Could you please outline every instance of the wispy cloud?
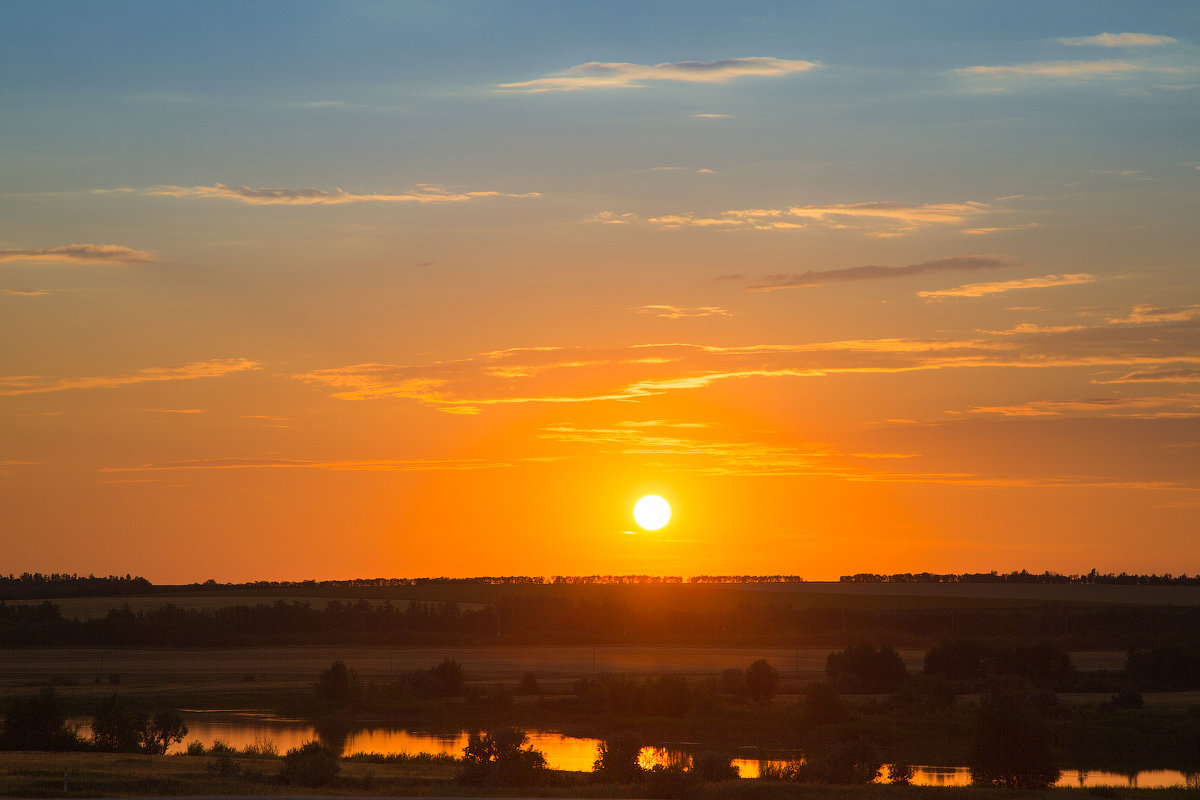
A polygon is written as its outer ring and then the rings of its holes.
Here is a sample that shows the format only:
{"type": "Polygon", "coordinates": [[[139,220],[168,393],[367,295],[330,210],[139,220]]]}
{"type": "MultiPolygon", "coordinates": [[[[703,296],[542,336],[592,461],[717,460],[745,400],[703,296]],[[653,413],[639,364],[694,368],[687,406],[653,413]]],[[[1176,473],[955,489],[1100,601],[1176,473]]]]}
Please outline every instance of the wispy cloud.
{"type": "Polygon", "coordinates": [[[1188,369],[1167,369],[1134,371],[1113,379],[1094,379],[1092,383],[1103,384],[1149,383],[1200,383],[1200,369],[1186,368],[1188,369]]]}
{"type": "Polygon", "coordinates": [[[1095,276],[1080,273],[1076,274],[1049,275],[998,282],[968,284],[949,289],[932,291],[920,291],[916,294],[923,298],[935,300],[956,297],[966,297],[973,298],[1019,290],[1091,283],[1095,281],[1095,276]]]}
{"type": "Polygon", "coordinates": [[[550,347],[514,348],[424,365],[355,364],[295,374],[294,379],[327,389],[335,397],[347,400],[395,399],[416,402],[451,413],[480,413],[487,407],[520,404],[565,404],[636,401],[677,392],[697,390],[722,382],[825,378],[853,374],[888,374],[965,369],[1048,369],[1070,367],[1142,369],[1182,369],[1200,365],[1196,320],[1129,325],[1068,326],[1017,330],[959,338],[837,340],[811,343],[726,346],[677,343],[646,344],[614,348],[550,347]]]}
{"type": "Polygon", "coordinates": [[[259,369],[260,363],[242,358],[235,358],[195,362],[176,367],[153,367],[121,375],[61,378],[53,379],[36,376],[16,376],[0,377],[0,396],[14,396],[55,392],[80,389],[113,388],[151,382],[187,380],[222,376],[237,372],[259,369]]]}
{"type": "Polygon", "coordinates": [[[107,244],[72,244],[68,245],[40,248],[14,249],[0,249],[0,262],[19,261],[66,261],[90,263],[109,263],[130,265],[151,263],[156,260],[154,256],[147,252],[119,245],[107,244]]]}
{"type": "Polygon", "coordinates": [[[1033,222],[1018,225],[1008,226],[1001,226],[981,227],[964,229],[959,232],[965,235],[986,235],[994,233],[1004,232],[1039,227],[1039,223],[1033,222]]]}
{"type": "MultiPolygon", "coordinates": [[[[542,196],[536,192],[514,194],[495,191],[473,191],[459,192],[428,184],[419,184],[411,191],[399,194],[377,193],[351,193],[342,189],[326,190],[314,188],[288,189],[284,188],[236,186],[219,183],[211,186],[162,186],[135,191],[145,195],[178,198],[212,198],[230,200],[252,205],[337,205],[353,203],[397,203],[436,204],[457,203],[486,198],[534,198],[542,196]]],[[[116,190],[101,190],[107,192],[116,190]]]]}
{"type": "Polygon", "coordinates": [[[670,319],[715,316],[732,316],[730,312],[720,307],[681,307],[670,305],[646,305],[633,309],[639,313],[647,314],[670,319]]]}
{"type": "Polygon", "coordinates": [[[911,265],[891,267],[870,265],[830,270],[811,270],[798,274],[778,274],[766,276],[763,283],[747,287],[747,291],[766,292],[788,289],[813,287],[832,282],[887,279],[909,277],[915,275],[938,272],[987,270],[1013,266],[1019,263],[1005,256],[968,255],[943,258],[911,265]]]}
{"type": "Polygon", "coordinates": [[[744,57],[707,62],[697,61],[672,62],[649,65],[619,62],[590,62],[573,66],[561,72],[533,80],[500,84],[499,88],[504,90],[530,92],[570,91],[585,89],[643,88],[650,82],[664,81],[698,83],[722,83],[736,78],[781,76],[815,69],[820,65],[816,62],[765,57],[744,57]]]}
{"type": "Polygon", "coordinates": [[[1072,416],[1118,416],[1151,419],[1200,417],[1200,394],[1184,394],[1175,396],[1125,397],[1096,398],[1063,400],[1041,400],[1012,405],[992,406],[980,406],[969,409],[969,413],[997,415],[1009,417],[1072,416]]]}
{"type": "Polygon", "coordinates": [[[1057,39],[1060,43],[1071,46],[1091,46],[1115,48],[1120,47],[1137,47],[1158,46],[1176,43],[1176,39],[1168,36],[1142,33],[1102,33],[1094,36],[1074,37],[1064,37],[1057,39]]]}
{"type": "Polygon", "coordinates": [[[954,71],[960,75],[970,77],[1013,77],[1072,78],[1083,79],[1146,71],[1176,71],[1169,67],[1156,67],[1122,60],[1106,60],[1104,61],[1067,61],[1045,62],[1012,65],[978,66],[960,68],[954,71]]]}
{"type": "Polygon", "coordinates": [[[1200,305],[1188,305],[1161,307],[1140,304],[1132,307],[1125,316],[1113,318],[1108,321],[1112,324],[1133,324],[1137,325],[1162,322],[1177,322],[1193,320],[1200,320],[1200,305]]]}
{"type": "MultiPolygon", "coordinates": [[[[886,201],[871,201],[862,203],[737,209],[727,210],[716,216],[702,216],[690,211],[647,218],[646,223],[662,229],[699,228],[722,230],[797,230],[813,225],[836,229],[864,230],[870,235],[880,237],[898,236],[931,225],[955,225],[992,210],[988,204],[972,201],[952,203],[910,204],[886,201]]],[[[637,215],[602,212],[587,221],[604,222],[619,219],[631,222],[640,221],[637,215]]]]}
{"type": "Polygon", "coordinates": [[[343,471],[420,471],[443,470],[476,470],[513,466],[505,462],[493,462],[480,459],[418,459],[396,460],[326,460],[271,458],[265,459],[232,457],[147,463],[141,465],[122,467],[108,467],[98,470],[105,473],[146,472],[196,470],[234,470],[297,469],[343,471]]]}
{"type": "Polygon", "coordinates": [[[732,115],[724,113],[699,113],[693,115],[694,118],[701,119],[726,119],[731,118],[732,115]]]}
{"type": "Polygon", "coordinates": [[[44,296],[50,294],[49,292],[42,290],[30,290],[4,289],[0,291],[0,295],[28,297],[39,296],[44,296]]]}

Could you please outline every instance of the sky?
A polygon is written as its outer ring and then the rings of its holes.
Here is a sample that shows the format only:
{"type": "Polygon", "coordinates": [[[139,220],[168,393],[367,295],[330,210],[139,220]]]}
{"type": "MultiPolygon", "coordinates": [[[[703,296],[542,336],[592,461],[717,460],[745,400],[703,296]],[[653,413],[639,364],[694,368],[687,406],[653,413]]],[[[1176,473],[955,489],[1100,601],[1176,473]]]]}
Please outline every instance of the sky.
{"type": "Polygon", "coordinates": [[[1194,2],[601,2],[9,2],[0,11],[0,572],[133,573],[160,582],[423,576],[631,574],[794,574],[818,581],[863,571],[1200,572],[1200,18],[1194,2]],[[674,515],[661,531],[641,531],[630,512],[645,494],[664,496],[674,515]]]}

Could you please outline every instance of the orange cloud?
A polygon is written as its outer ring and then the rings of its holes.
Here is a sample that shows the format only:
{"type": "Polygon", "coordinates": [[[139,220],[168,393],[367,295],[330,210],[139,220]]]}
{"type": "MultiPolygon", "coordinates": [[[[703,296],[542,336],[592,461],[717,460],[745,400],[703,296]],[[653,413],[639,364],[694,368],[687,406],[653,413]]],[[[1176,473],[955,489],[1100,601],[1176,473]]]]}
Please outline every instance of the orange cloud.
{"type": "Polygon", "coordinates": [[[490,462],[480,459],[420,459],[398,460],[322,460],[271,458],[267,459],[245,458],[213,458],[151,463],[126,467],[105,467],[98,471],[105,473],[197,470],[305,469],[340,471],[417,471],[440,470],[476,470],[512,466],[502,462],[490,462]]]}
{"type": "Polygon", "coordinates": [[[78,389],[113,388],[150,382],[185,380],[222,376],[237,372],[259,369],[260,363],[242,358],[235,358],[195,362],[177,367],[153,367],[122,375],[81,377],[49,379],[38,376],[18,376],[0,377],[0,396],[13,396],[54,392],[78,389]]]}
{"type": "Polygon", "coordinates": [[[1179,367],[1200,362],[1194,321],[1135,325],[1017,329],[970,338],[846,340],[797,344],[728,346],[666,343],[607,348],[567,347],[514,348],[425,365],[360,364],[316,370],[292,376],[297,380],[328,388],[336,398],[354,400],[389,398],[411,400],[452,413],[478,413],[486,406],[535,403],[552,404],[630,401],[680,391],[701,389],[717,382],[744,379],[816,378],[847,374],[874,374],[971,368],[1140,367],[1179,367]]]}
{"type": "Polygon", "coordinates": [[[179,198],[212,198],[233,200],[252,205],[338,205],[352,203],[401,203],[434,204],[456,203],[485,198],[540,198],[540,193],[507,194],[496,191],[480,191],[458,192],[427,184],[419,184],[411,192],[400,194],[369,193],[361,194],[347,192],[339,188],[332,191],[310,188],[293,189],[265,187],[255,189],[244,185],[234,186],[219,183],[211,186],[162,186],[142,191],[146,195],[179,198]]]}
{"type": "MultiPolygon", "coordinates": [[[[150,253],[119,245],[105,244],[71,244],[60,246],[41,248],[15,249],[0,249],[0,262],[15,261],[69,261],[89,263],[112,263],[129,265],[151,263],[157,260],[150,253]]],[[[28,291],[24,294],[37,294],[28,291]]]]}
{"type": "MultiPolygon", "coordinates": [[[[871,201],[849,204],[794,206],[771,208],[733,209],[721,212],[719,216],[698,216],[692,211],[646,218],[645,223],[664,229],[676,229],[690,227],[736,230],[799,230],[814,224],[833,229],[864,229],[873,236],[891,236],[904,234],[928,225],[957,225],[972,217],[992,211],[989,205],[974,201],[958,203],[909,204],[886,201],[871,201]]],[[[635,214],[606,211],[590,217],[585,221],[606,222],[617,221],[634,222],[640,220],[635,214]]]]}
{"type": "Polygon", "coordinates": [[[1091,283],[1095,281],[1095,277],[1089,274],[1065,274],[1061,275],[1051,275],[997,282],[968,284],[946,290],[928,291],[920,291],[916,294],[923,298],[936,300],[952,297],[966,297],[973,298],[1019,290],[1091,283]]]}
{"type": "Polygon", "coordinates": [[[1066,415],[1089,416],[1120,416],[1157,419],[1166,418],[1183,418],[1200,416],[1200,394],[1183,394],[1177,396],[1119,397],[1067,400],[1041,400],[1012,405],[973,407],[968,412],[974,414],[992,414],[1011,417],[1062,416],[1066,415]]]}
{"type": "Polygon", "coordinates": [[[646,305],[633,309],[639,313],[648,314],[669,319],[715,316],[732,316],[726,309],[719,307],[681,307],[670,305],[646,305]]]}

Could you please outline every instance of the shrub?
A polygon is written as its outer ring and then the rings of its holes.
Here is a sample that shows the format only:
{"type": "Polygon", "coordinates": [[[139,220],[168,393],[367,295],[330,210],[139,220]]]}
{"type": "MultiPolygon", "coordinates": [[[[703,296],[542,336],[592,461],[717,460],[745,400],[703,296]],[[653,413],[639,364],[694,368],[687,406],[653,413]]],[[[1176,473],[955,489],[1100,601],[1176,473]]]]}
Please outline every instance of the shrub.
{"type": "Polygon", "coordinates": [[[279,777],[286,783],[308,786],[324,786],[332,782],[339,771],[339,764],[333,752],[319,742],[310,741],[298,748],[293,748],[286,753],[279,777]]]}
{"type": "Polygon", "coordinates": [[[803,692],[803,716],[806,721],[812,723],[826,723],[835,721],[842,716],[842,708],[840,699],[836,690],[831,684],[820,681],[815,681],[807,685],[803,692]]]}
{"type": "Polygon", "coordinates": [[[546,771],[546,760],[542,753],[524,745],[528,737],[524,731],[513,726],[492,732],[471,733],[463,755],[463,766],[456,778],[460,783],[475,785],[520,786],[535,782],[546,771]]]}
{"type": "Polygon", "coordinates": [[[597,756],[593,764],[593,776],[595,780],[620,783],[634,783],[642,777],[643,770],[639,763],[641,744],[636,734],[629,731],[601,740],[597,748],[597,756]]]}
{"type": "Polygon", "coordinates": [[[887,766],[888,779],[891,783],[899,785],[910,785],[915,772],[912,764],[902,763],[894,763],[887,766]]]}
{"type": "Polygon", "coordinates": [[[863,739],[853,744],[840,743],[821,753],[813,755],[796,769],[793,779],[807,783],[836,784],[863,784],[873,782],[878,776],[882,766],[878,753],[870,743],[863,739]]]}
{"type": "Polygon", "coordinates": [[[17,750],[69,750],[80,749],[83,744],[79,739],[76,728],[66,726],[64,705],[51,687],[43,688],[37,695],[26,697],[17,697],[12,700],[3,723],[0,727],[0,749],[17,750]]]}
{"type": "Polygon", "coordinates": [[[202,742],[198,740],[194,740],[188,744],[185,753],[190,756],[203,756],[207,753],[202,742]]]}
{"type": "Polygon", "coordinates": [[[240,776],[240,769],[232,757],[229,752],[222,751],[216,753],[212,761],[205,767],[207,771],[211,772],[220,777],[229,778],[240,776]]]}
{"type": "Polygon", "coordinates": [[[657,765],[645,772],[646,788],[646,797],[669,800],[694,796],[700,783],[699,776],[676,765],[667,766],[657,765]]]}
{"type": "Polygon", "coordinates": [[[739,779],[739,769],[732,765],[730,758],[716,753],[709,752],[698,755],[693,761],[692,771],[701,779],[706,782],[716,782],[739,779]]]}

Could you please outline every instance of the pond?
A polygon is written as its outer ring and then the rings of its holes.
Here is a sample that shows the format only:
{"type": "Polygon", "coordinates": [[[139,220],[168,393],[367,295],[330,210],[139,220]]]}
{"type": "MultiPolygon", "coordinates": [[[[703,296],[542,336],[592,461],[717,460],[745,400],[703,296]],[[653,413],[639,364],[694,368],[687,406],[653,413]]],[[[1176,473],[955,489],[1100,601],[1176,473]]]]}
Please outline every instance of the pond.
{"type": "MultiPolygon", "coordinates": [[[[265,712],[207,711],[183,711],[189,732],[183,743],[172,747],[171,753],[183,752],[188,742],[199,741],[208,749],[216,740],[239,750],[249,747],[272,747],[280,754],[321,736],[312,724],[304,720],[283,718],[265,712]]],[[[366,753],[392,754],[441,753],[460,757],[469,737],[466,730],[444,733],[378,727],[354,730],[345,737],[343,754],[366,753]]],[[[1064,787],[1133,786],[1147,788],[1181,786],[1200,787],[1200,776],[1172,770],[1143,770],[1131,775],[1100,771],[1064,770],[1057,785],[1064,787]]],[[[567,736],[553,731],[528,730],[529,743],[544,754],[551,769],[591,771],[600,740],[567,736]]],[[[790,759],[800,760],[799,752],[774,751],[764,752],[754,748],[745,748],[732,760],[743,778],[757,778],[764,764],[783,765],[790,759]]],[[[915,765],[913,784],[936,786],[964,786],[970,783],[969,770],[964,766],[915,765]]],[[[702,748],[680,743],[642,748],[641,761],[646,768],[658,764],[690,765],[692,753],[702,748]]],[[[87,733],[90,719],[71,720],[87,733]]]]}

